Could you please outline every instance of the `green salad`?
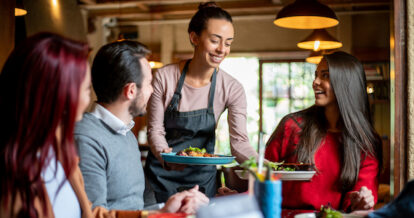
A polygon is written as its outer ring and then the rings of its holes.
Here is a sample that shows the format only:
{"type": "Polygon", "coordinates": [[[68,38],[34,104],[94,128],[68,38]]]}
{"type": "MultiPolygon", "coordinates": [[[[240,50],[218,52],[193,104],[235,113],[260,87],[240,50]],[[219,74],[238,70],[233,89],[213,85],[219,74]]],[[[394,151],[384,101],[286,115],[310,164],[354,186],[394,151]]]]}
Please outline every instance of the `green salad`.
{"type": "Polygon", "coordinates": [[[206,149],[204,148],[201,149],[196,147],[191,147],[190,145],[190,147],[183,150],[185,152],[193,151],[195,152],[202,153],[206,153],[206,149]]]}
{"type": "Polygon", "coordinates": [[[342,218],[342,214],[338,211],[337,211],[329,206],[323,206],[322,204],[320,211],[316,215],[317,218],[342,218]]]}
{"type": "MultiPolygon", "coordinates": [[[[273,162],[269,161],[264,163],[264,166],[270,168],[275,171],[295,171],[295,168],[291,167],[284,166],[284,161],[280,162],[273,162]]],[[[248,160],[247,160],[240,165],[240,167],[247,169],[257,168],[257,162],[255,157],[252,157],[248,160]]]]}

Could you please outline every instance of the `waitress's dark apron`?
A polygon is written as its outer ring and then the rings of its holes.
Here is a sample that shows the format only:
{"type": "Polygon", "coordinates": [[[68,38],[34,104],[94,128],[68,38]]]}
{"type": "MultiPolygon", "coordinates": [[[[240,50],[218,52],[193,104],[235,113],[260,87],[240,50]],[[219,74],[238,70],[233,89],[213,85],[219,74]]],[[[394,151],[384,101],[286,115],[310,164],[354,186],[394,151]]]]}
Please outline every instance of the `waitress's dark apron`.
{"type": "MultiPolygon", "coordinates": [[[[181,91],[188,68],[189,61],[187,61],[179,79],[176,90],[168,107],[164,116],[164,125],[166,133],[166,139],[169,147],[173,148],[174,153],[191,146],[201,148],[205,148],[208,153],[214,153],[215,141],[215,125],[216,125],[213,107],[217,70],[215,70],[212,76],[207,109],[203,109],[186,112],[178,112],[178,105],[181,98],[181,91]]],[[[170,196],[180,191],[191,188],[198,184],[201,191],[205,193],[208,197],[214,197],[216,190],[216,166],[189,165],[182,171],[168,171],[163,168],[160,163],[150,151],[146,160],[145,171],[147,177],[155,193],[157,202],[166,202],[170,196]]]]}

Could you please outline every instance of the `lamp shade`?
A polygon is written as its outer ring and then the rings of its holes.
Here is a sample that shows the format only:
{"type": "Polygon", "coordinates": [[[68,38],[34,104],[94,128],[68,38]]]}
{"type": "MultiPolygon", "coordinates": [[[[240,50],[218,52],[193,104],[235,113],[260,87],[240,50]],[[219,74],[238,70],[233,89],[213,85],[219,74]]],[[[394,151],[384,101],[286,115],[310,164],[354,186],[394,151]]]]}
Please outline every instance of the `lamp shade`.
{"type": "Polygon", "coordinates": [[[296,0],[294,3],[290,4],[285,7],[278,13],[274,22],[275,25],[286,28],[299,29],[321,29],[336,26],[339,22],[337,17],[333,10],[327,6],[321,3],[316,0],[296,0]]]}
{"type": "Polygon", "coordinates": [[[27,14],[27,11],[23,9],[19,8],[15,8],[15,16],[23,16],[27,14]]]}
{"type": "Polygon", "coordinates": [[[332,36],[324,29],[316,29],[307,37],[302,41],[297,44],[298,47],[304,49],[311,49],[315,51],[322,50],[339,48],[343,46],[343,44],[332,36]]]}
{"type": "Polygon", "coordinates": [[[23,16],[27,14],[27,12],[24,8],[22,1],[23,0],[17,0],[16,3],[15,12],[15,16],[23,16]]]}
{"type": "Polygon", "coordinates": [[[319,64],[323,57],[323,50],[319,50],[321,51],[312,51],[308,57],[306,58],[306,62],[314,64],[319,64]]]}
{"type": "Polygon", "coordinates": [[[149,61],[149,63],[151,67],[151,69],[157,69],[163,67],[163,63],[158,61],[149,61]]]}
{"type": "Polygon", "coordinates": [[[322,59],[323,59],[324,55],[330,54],[336,51],[337,50],[320,50],[318,51],[312,51],[308,57],[306,58],[306,62],[315,64],[319,64],[322,59]]]}

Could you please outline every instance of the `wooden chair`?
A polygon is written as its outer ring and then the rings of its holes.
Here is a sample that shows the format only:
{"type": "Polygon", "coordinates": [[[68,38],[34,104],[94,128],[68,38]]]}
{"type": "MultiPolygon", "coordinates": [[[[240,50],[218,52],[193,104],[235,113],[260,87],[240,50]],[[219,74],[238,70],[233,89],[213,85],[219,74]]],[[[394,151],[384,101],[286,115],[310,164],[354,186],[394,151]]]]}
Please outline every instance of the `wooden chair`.
{"type": "Polygon", "coordinates": [[[237,166],[233,167],[222,167],[222,170],[224,174],[225,180],[225,185],[229,188],[235,190],[240,193],[246,192],[248,189],[248,182],[249,181],[240,179],[234,171],[237,170],[243,170],[243,168],[238,167],[240,166],[237,166]]]}

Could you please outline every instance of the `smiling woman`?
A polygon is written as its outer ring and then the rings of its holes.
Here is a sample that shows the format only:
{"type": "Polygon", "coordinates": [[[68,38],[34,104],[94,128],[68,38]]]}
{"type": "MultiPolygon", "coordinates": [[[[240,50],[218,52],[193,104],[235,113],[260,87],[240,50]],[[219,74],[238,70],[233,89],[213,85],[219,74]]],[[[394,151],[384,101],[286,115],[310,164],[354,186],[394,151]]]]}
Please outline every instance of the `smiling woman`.
{"type": "Polygon", "coordinates": [[[336,52],[325,56],[316,69],[313,84],[313,88],[315,96],[315,104],[311,107],[302,111],[290,114],[284,117],[272,135],[267,145],[265,157],[269,160],[278,162],[283,161],[290,163],[310,163],[315,164],[317,173],[310,182],[302,183],[283,182],[283,207],[306,209],[311,208],[317,210],[323,205],[329,204],[336,209],[343,209],[347,211],[372,209],[377,199],[378,177],[381,164],[381,140],[372,125],[368,104],[368,98],[365,88],[366,79],[362,64],[354,57],[344,52],[336,52]]]}
{"type": "Polygon", "coordinates": [[[151,150],[148,155],[146,166],[146,173],[156,196],[157,202],[163,202],[178,190],[200,184],[200,190],[205,190],[206,196],[213,197],[216,192],[216,166],[199,166],[189,165],[184,167],[165,162],[160,154],[173,151],[177,152],[191,146],[206,150],[210,154],[214,153],[216,123],[222,113],[228,108],[228,119],[232,152],[238,161],[242,162],[252,156],[257,156],[248,139],[246,128],[246,97],[242,85],[234,78],[218,67],[229,53],[234,34],[234,30],[231,17],[228,13],[213,2],[200,4],[198,12],[191,19],[188,29],[190,41],[194,48],[194,55],[192,59],[163,67],[154,76],[153,84],[154,92],[149,103],[148,117],[149,121],[148,128],[148,134],[151,150]]]}

